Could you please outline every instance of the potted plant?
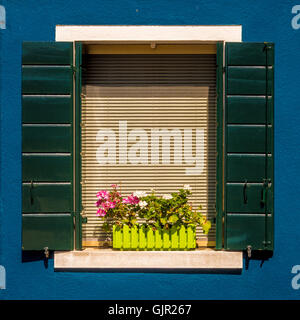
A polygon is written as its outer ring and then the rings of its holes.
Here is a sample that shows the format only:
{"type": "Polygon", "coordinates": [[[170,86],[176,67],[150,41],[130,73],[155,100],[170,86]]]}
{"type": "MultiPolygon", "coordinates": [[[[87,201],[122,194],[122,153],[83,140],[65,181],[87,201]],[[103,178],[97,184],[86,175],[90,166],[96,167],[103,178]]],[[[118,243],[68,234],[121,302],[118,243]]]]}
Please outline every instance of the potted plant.
{"type": "Polygon", "coordinates": [[[196,226],[201,226],[204,233],[207,234],[211,226],[210,221],[203,217],[199,210],[195,210],[188,202],[188,198],[191,194],[190,186],[186,185],[177,192],[161,196],[156,195],[154,190],[148,195],[142,191],[138,191],[124,198],[119,191],[117,185],[112,185],[112,191],[102,190],[97,193],[97,215],[104,220],[103,229],[108,232],[113,231],[113,249],[136,250],[188,250],[196,248],[196,226]]]}

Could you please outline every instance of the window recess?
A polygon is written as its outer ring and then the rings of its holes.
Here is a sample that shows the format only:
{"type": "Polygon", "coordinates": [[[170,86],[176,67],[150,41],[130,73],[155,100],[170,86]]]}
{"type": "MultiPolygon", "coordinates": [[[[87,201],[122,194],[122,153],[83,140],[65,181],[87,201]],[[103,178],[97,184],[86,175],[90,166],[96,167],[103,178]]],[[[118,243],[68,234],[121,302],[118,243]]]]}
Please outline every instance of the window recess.
{"type": "MultiPolygon", "coordinates": [[[[147,52],[143,53],[143,46],[136,47],[138,55],[126,50],[120,54],[120,47],[83,46],[79,43],[65,42],[25,42],[23,46],[22,71],[22,173],[22,250],[71,250],[89,246],[99,246],[104,238],[97,228],[100,221],[96,216],[92,217],[92,196],[101,188],[112,183],[118,183],[128,192],[151,187],[158,188],[159,192],[168,193],[184,184],[190,184],[193,189],[195,206],[199,202],[209,217],[216,218],[216,225],[207,239],[203,239],[199,229],[199,238],[206,246],[231,251],[274,250],[274,47],[273,43],[221,43],[206,45],[204,52],[199,52],[199,47],[190,46],[190,52],[183,52],[183,44],[175,54],[170,44],[163,47],[147,45],[147,52]],[[148,137],[150,128],[179,129],[200,127],[204,129],[203,137],[205,154],[202,176],[179,174],[180,166],[174,164],[174,142],[170,143],[170,163],[163,163],[160,157],[151,170],[146,166],[125,163],[118,170],[116,166],[100,166],[95,160],[95,153],[99,145],[95,145],[95,136],[101,128],[120,130],[120,120],[122,126],[126,122],[128,131],[143,129],[148,137]],[[84,216],[88,218],[88,223],[82,226],[84,216]]],[[[152,161],[150,152],[148,164],[152,161]]]]}
{"type": "Polygon", "coordinates": [[[103,247],[111,244],[111,235],[101,230],[102,221],[95,214],[95,195],[97,190],[108,189],[112,183],[118,184],[125,196],[137,190],[142,190],[150,193],[153,188],[158,195],[168,194],[177,190],[188,184],[193,188],[191,202],[194,208],[202,206],[201,212],[212,221],[212,227],[208,236],[204,235],[201,229],[197,229],[197,242],[199,247],[215,247],[216,179],[216,45],[162,45],[158,44],[153,50],[149,45],[94,45],[86,47],[82,77],[81,137],[82,141],[82,195],[83,215],[89,220],[83,227],[83,247],[103,247]],[[103,144],[96,136],[105,133],[106,129],[115,137],[108,148],[116,150],[115,158],[101,163],[95,154],[103,144]],[[137,156],[131,153],[137,142],[132,140],[134,133],[138,133],[137,139],[143,138],[143,153],[137,156]],[[125,148],[125,154],[120,154],[120,150],[125,148]]]}

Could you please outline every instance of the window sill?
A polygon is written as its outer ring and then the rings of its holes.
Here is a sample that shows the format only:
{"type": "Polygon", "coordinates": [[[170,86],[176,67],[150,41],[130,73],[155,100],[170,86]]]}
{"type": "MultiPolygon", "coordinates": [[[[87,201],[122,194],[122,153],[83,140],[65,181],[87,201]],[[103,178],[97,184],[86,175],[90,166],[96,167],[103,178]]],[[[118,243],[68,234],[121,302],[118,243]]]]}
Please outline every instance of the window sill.
{"type": "Polygon", "coordinates": [[[237,271],[241,271],[243,267],[243,252],[238,252],[218,251],[210,249],[187,251],[117,251],[110,249],[86,249],[82,251],[74,251],[62,252],[56,251],[54,255],[54,270],[66,270],[77,271],[90,269],[91,270],[112,270],[125,271],[127,268],[133,271],[144,270],[176,270],[180,269],[199,270],[237,271]]]}

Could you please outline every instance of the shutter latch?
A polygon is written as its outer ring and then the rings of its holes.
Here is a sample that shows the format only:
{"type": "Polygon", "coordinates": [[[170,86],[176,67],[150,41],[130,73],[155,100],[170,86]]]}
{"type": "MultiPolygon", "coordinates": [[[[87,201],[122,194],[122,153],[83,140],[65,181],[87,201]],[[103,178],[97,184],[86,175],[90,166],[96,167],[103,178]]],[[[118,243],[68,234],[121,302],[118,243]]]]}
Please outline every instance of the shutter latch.
{"type": "Polygon", "coordinates": [[[33,182],[31,179],[30,186],[30,203],[32,206],[34,201],[32,191],[33,193],[33,182]]]}
{"type": "Polygon", "coordinates": [[[263,179],[263,187],[262,191],[261,204],[263,206],[265,206],[266,202],[266,197],[267,189],[269,188],[270,182],[269,183],[267,179],[263,179]]]}
{"type": "Polygon", "coordinates": [[[245,180],[244,187],[243,188],[243,192],[244,204],[247,204],[248,200],[247,195],[247,180],[245,180]]]}

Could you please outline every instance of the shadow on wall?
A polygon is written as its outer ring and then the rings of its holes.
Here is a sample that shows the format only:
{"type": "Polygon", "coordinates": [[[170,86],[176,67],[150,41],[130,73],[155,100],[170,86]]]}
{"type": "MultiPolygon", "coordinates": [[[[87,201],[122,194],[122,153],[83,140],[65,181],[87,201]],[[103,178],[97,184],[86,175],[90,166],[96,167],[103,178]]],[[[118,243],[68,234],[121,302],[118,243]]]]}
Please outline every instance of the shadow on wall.
{"type": "Polygon", "coordinates": [[[42,251],[22,251],[22,263],[38,261],[42,261],[43,259],[45,268],[46,270],[48,267],[48,260],[54,258],[54,252],[52,252],[50,251],[49,259],[45,257],[45,253],[42,251]]]}
{"type": "Polygon", "coordinates": [[[253,251],[250,258],[248,257],[246,252],[245,251],[243,255],[245,262],[245,269],[247,270],[249,269],[251,264],[251,260],[261,261],[260,265],[261,269],[265,261],[268,261],[273,255],[273,251],[253,251]]]}

